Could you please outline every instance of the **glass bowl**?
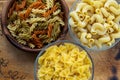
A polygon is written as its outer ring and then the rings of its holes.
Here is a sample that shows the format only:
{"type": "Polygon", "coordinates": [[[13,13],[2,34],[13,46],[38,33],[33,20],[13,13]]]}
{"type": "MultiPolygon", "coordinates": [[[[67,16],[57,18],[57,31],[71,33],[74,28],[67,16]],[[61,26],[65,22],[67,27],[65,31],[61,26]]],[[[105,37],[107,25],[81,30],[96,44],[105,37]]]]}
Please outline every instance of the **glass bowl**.
{"type": "Polygon", "coordinates": [[[65,40],[61,40],[57,41],[53,43],[49,44],[41,50],[41,51],[38,55],[35,62],[34,67],[34,80],[38,80],[37,74],[39,69],[38,65],[39,67],[38,59],[39,61],[39,57],[41,57],[43,55],[47,48],[48,48],[55,45],[60,46],[58,45],[63,45],[65,43],[69,43],[74,45],[80,49],[78,50],[82,50],[86,51],[87,55],[87,56],[91,62],[90,63],[92,67],[90,68],[91,74],[91,78],[90,76],[89,80],[93,80],[94,74],[94,66],[93,61],[91,57],[85,49],[78,44],[77,43],[65,40]]]}
{"type": "MultiPolygon", "coordinates": [[[[71,26],[69,22],[69,20],[71,17],[70,16],[70,12],[74,11],[76,9],[76,5],[79,3],[81,3],[81,0],[76,0],[73,4],[71,8],[70,9],[69,15],[68,18],[68,31],[70,35],[71,38],[75,41],[82,46],[87,50],[92,51],[101,51],[109,49],[113,47],[118,43],[119,43],[120,39],[120,38],[115,39],[115,42],[110,46],[104,45],[103,44],[101,48],[95,47],[97,46],[88,47],[85,45],[81,43],[83,42],[81,42],[76,34],[71,26]]],[[[120,2],[119,0],[116,0],[119,4],[120,2]]]]}
{"type": "MultiPolygon", "coordinates": [[[[12,44],[19,49],[24,51],[31,52],[38,52],[42,49],[40,48],[33,48],[33,49],[25,45],[23,45],[19,43],[18,42],[11,34],[7,27],[8,25],[8,13],[11,7],[14,3],[16,0],[8,0],[4,6],[2,10],[1,21],[1,27],[4,34],[10,43],[12,44]]],[[[65,1],[63,0],[59,0],[59,1],[62,6],[61,5],[62,8],[61,9],[64,13],[63,12],[64,18],[65,19],[63,19],[65,24],[63,29],[61,29],[61,33],[60,34],[56,40],[60,39],[64,39],[68,31],[68,15],[69,9],[65,1]]],[[[47,45],[46,43],[45,45],[47,45]]]]}

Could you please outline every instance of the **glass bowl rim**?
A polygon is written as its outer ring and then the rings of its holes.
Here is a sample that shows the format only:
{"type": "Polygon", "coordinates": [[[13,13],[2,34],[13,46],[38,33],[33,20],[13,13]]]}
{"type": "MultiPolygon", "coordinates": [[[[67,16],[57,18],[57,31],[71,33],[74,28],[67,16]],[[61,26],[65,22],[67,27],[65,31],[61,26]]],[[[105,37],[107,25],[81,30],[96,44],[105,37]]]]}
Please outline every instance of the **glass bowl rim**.
{"type": "Polygon", "coordinates": [[[90,79],[93,80],[94,80],[94,63],[92,58],[87,50],[79,44],[73,41],[65,40],[60,40],[56,41],[47,45],[48,46],[43,47],[42,49],[37,56],[34,64],[34,80],[37,80],[37,73],[38,61],[39,57],[43,55],[41,54],[44,54],[44,51],[51,46],[58,44],[60,44],[63,43],[61,44],[66,43],[70,43],[78,47],[78,48],[82,48],[81,49],[86,51],[87,55],[90,60],[92,64],[91,75],[90,79]]]}
{"type": "MultiPolygon", "coordinates": [[[[69,33],[71,38],[79,44],[88,51],[104,51],[109,49],[113,47],[120,42],[120,38],[115,39],[115,42],[110,46],[105,46],[103,44],[101,48],[99,48],[96,46],[94,46],[90,48],[82,44],[81,41],[80,42],[77,36],[73,30],[72,32],[72,28],[70,24],[69,23],[70,16],[71,15],[68,15],[68,33],[69,33]]],[[[78,2],[79,4],[81,0],[76,0],[71,7],[69,11],[69,13],[70,14],[70,11],[71,12],[72,12],[78,2]]],[[[120,2],[116,0],[119,4],[120,4],[120,2]]]]}

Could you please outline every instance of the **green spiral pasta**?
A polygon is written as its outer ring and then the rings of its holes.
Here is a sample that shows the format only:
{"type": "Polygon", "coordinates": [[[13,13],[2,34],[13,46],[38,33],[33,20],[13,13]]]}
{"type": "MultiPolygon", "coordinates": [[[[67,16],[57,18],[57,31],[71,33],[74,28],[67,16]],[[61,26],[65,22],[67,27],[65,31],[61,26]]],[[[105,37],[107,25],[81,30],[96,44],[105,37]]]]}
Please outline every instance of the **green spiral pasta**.
{"type": "Polygon", "coordinates": [[[65,25],[63,21],[59,16],[56,16],[51,19],[49,19],[48,23],[53,23],[57,21],[59,22],[59,24],[63,25],[61,26],[65,25]]]}
{"type": "Polygon", "coordinates": [[[54,40],[56,40],[61,31],[60,29],[60,25],[57,21],[54,25],[55,25],[52,31],[52,36],[54,40]]]}
{"type": "Polygon", "coordinates": [[[47,29],[48,25],[48,22],[43,22],[45,23],[39,22],[38,21],[38,26],[35,28],[39,30],[47,29]]]}
{"type": "Polygon", "coordinates": [[[10,22],[12,22],[16,20],[17,18],[17,12],[12,12],[14,13],[10,16],[9,21],[10,22]]]}

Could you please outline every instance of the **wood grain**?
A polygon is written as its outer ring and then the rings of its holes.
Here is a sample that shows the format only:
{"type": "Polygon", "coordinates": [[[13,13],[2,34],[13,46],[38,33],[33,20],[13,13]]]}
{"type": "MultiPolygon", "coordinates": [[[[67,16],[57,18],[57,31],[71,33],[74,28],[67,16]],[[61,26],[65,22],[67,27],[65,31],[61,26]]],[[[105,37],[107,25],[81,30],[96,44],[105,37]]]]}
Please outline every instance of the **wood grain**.
{"type": "MultiPolygon", "coordinates": [[[[27,53],[17,49],[8,42],[5,37],[2,33],[1,28],[0,29],[0,80],[34,80],[34,62],[36,58],[37,54],[32,53],[34,54],[27,53]],[[7,64],[6,65],[6,66],[3,65],[7,64]]],[[[114,47],[108,50],[100,52],[93,52],[89,51],[90,55],[91,55],[94,62],[94,80],[120,80],[120,43],[114,47]]],[[[70,8],[72,4],[75,0],[66,0],[67,3],[70,8]]],[[[0,10],[3,3],[7,1],[4,0],[0,0],[0,10]]],[[[67,39],[72,40],[68,34],[66,38],[67,39]]]]}

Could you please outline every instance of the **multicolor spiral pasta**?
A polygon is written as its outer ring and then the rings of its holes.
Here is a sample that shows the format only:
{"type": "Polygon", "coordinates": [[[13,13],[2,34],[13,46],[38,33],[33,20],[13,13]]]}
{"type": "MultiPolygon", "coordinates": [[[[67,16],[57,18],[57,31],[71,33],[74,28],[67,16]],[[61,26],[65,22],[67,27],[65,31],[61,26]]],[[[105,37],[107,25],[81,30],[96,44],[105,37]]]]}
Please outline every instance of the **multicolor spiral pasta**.
{"type": "Polygon", "coordinates": [[[51,41],[55,41],[59,36],[61,31],[65,24],[64,25],[63,16],[62,18],[61,13],[63,13],[61,9],[61,5],[58,1],[54,0],[20,0],[16,0],[11,8],[10,8],[8,16],[9,23],[8,24],[8,28],[11,34],[18,42],[19,43],[23,45],[27,46],[31,48],[40,48],[44,46],[46,44],[50,43],[51,41]],[[51,25],[53,26],[50,26],[51,25]]]}

